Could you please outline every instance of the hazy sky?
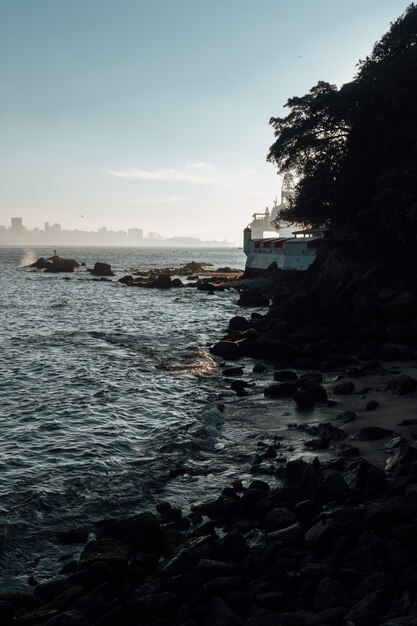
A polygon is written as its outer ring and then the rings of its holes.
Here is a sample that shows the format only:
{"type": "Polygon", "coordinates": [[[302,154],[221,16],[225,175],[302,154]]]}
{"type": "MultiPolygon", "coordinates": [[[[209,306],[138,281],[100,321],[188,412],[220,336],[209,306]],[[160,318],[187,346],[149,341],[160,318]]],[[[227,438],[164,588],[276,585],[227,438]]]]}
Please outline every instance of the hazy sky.
{"type": "Polygon", "coordinates": [[[370,53],[373,44],[410,3],[399,0],[0,0],[0,224],[9,224],[10,216],[21,216],[28,227],[59,221],[65,228],[96,229],[102,225],[115,229],[138,227],[170,235],[214,236],[240,242],[242,229],[249,221],[252,213],[270,206],[281,185],[274,167],[265,161],[274,138],[269,118],[284,113],[283,105],[290,96],[302,95],[320,79],[340,85],[354,77],[356,62],[370,53]]]}

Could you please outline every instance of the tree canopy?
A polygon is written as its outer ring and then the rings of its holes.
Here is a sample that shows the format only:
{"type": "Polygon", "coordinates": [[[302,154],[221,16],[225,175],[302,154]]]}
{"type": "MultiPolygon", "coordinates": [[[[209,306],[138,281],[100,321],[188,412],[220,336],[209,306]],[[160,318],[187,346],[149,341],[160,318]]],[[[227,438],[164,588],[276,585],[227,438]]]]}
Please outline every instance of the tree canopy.
{"type": "Polygon", "coordinates": [[[359,62],[357,74],[353,81],[340,87],[321,81],[305,95],[289,99],[286,106],[291,112],[285,117],[274,117],[269,121],[275,132],[275,142],[270,149],[267,159],[277,166],[279,173],[295,172],[299,180],[294,201],[280,217],[288,221],[306,224],[330,223],[336,233],[347,232],[358,241],[372,234],[372,245],[377,253],[389,243],[415,261],[417,260],[417,7],[413,3],[391,26],[390,30],[375,44],[369,57],[359,62]]]}

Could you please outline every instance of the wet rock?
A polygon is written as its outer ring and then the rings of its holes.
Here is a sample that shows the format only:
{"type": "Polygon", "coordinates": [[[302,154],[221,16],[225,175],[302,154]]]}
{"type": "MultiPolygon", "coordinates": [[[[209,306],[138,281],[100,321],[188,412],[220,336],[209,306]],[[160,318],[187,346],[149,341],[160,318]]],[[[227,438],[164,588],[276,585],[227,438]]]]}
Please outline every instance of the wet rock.
{"type": "Polygon", "coordinates": [[[106,263],[96,262],[94,266],[93,270],[91,270],[91,273],[96,276],[112,276],[116,275],[112,272],[111,267],[111,265],[106,263]]]}
{"type": "Polygon", "coordinates": [[[281,382],[294,382],[298,380],[298,376],[295,372],[287,370],[282,370],[280,371],[274,372],[274,380],[281,382]]]}
{"type": "Polygon", "coordinates": [[[294,383],[290,382],[283,383],[275,384],[268,386],[264,391],[264,396],[272,398],[285,398],[292,397],[296,391],[297,387],[294,383]]]}
{"type": "Polygon", "coordinates": [[[255,373],[262,373],[266,371],[267,369],[265,365],[261,363],[257,363],[253,368],[252,371],[255,373]]]}
{"type": "Polygon", "coordinates": [[[307,411],[315,409],[315,401],[313,397],[308,393],[304,391],[299,390],[294,393],[292,397],[296,404],[298,408],[302,411],[307,411]]]}
{"type": "Polygon", "coordinates": [[[316,589],[313,600],[314,604],[314,609],[317,611],[344,606],[347,607],[350,605],[350,598],[344,585],[338,581],[330,577],[324,577],[319,583],[316,589]]]}
{"type": "Polygon", "coordinates": [[[369,411],[374,410],[379,406],[379,402],[375,401],[376,400],[370,400],[366,405],[366,410],[369,411]]]}
{"type": "Polygon", "coordinates": [[[34,263],[28,266],[33,267],[38,269],[42,269],[49,273],[73,272],[75,268],[79,267],[79,263],[75,260],[71,259],[65,259],[55,255],[46,259],[41,257],[34,263]]]}
{"type": "Polygon", "coordinates": [[[222,599],[218,597],[212,597],[207,613],[206,613],[204,622],[199,622],[208,626],[212,624],[218,626],[243,626],[244,622],[234,610],[222,599]]]}
{"type": "Polygon", "coordinates": [[[326,403],[328,399],[327,392],[324,387],[316,383],[311,382],[303,385],[302,386],[300,391],[309,394],[316,402],[321,403],[326,403]]]}
{"type": "Polygon", "coordinates": [[[347,395],[352,394],[355,388],[354,383],[350,381],[341,383],[335,385],[333,392],[336,395],[347,395]]]}
{"type": "Polygon", "coordinates": [[[398,395],[404,395],[413,391],[417,388],[417,380],[407,375],[401,375],[392,379],[386,384],[385,389],[389,390],[398,395]]]}
{"type": "Polygon", "coordinates": [[[8,602],[0,600],[0,623],[4,626],[12,626],[14,619],[15,614],[15,610],[12,604],[8,602]]]}
{"type": "Polygon", "coordinates": [[[301,526],[298,522],[291,525],[281,529],[268,533],[268,537],[270,541],[282,543],[286,545],[291,544],[297,544],[303,542],[304,536],[301,526]]]}
{"type": "Polygon", "coordinates": [[[151,513],[145,512],[128,518],[101,522],[98,537],[101,539],[114,539],[122,542],[137,551],[147,551],[162,556],[166,555],[168,550],[168,544],[164,532],[155,516],[151,513]]]}
{"type": "Polygon", "coordinates": [[[345,481],[350,488],[362,490],[365,494],[383,492],[387,489],[387,479],[384,471],[371,464],[363,458],[358,458],[350,461],[343,475],[345,481]]]}
{"type": "Polygon", "coordinates": [[[134,280],[133,276],[129,275],[126,275],[124,276],[117,281],[123,284],[129,285],[134,282],[134,280]]]}
{"type": "Polygon", "coordinates": [[[242,346],[240,342],[236,341],[227,340],[223,340],[213,345],[210,349],[210,352],[216,356],[230,360],[234,360],[243,356],[242,346]]]}
{"type": "Polygon", "coordinates": [[[265,517],[264,523],[267,531],[268,532],[276,531],[289,526],[296,522],[296,517],[294,513],[290,510],[285,508],[275,507],[269,511],[265,517]]]}
{"type": "Polygon", "coordinates": [[[245,307],[262,307],[269,306],[270,298],[266,296],[260,291],[253,289],[245,289],[240,292],[240,297],[237,302],[238,305],[245,307]]]}
{"type": "Polygon", "coordinates": [[[348,423],[356,420],[357,416],[353,411],[346,411],[344,412],[339,414],[335,416],[335,419],[340,422],[344,423],[348,423]]]}
{"type": "Polygon", "coordinates": [[[348,444],[343,443],[335,447],[334,452],[335,456],[338,457],[355,457],[359,456],[360,452],[358,448],[355,447],[348,444]]]}
{"type": "Polygon", "coordinates": [[[229,331],[243,331],[248,329],[251,325],[249,321],[245,318],[241,316],[234,316],[229,322],[229,331]]]}
{"type": "Polygon", "coordinates": [[[47,626],[88,626],[89,623],[81,612],[77,610],[69,610],[61,613],[53,617],[46,622],[42,622],[47,626]]]}
{"type": "Polygon", "coordinates": [[[127,568],[128,560],[131,553],[131,548],[115,539],[106,538],[91,541],[86,544],[81,554],[79,562],[81,567],[87,568],[92,565],[98,563],[103,563],[109,567],[114,571],[118,573],[123,573],[127,568]]]}
{"type": "Polygon", "coordinates": [[[358,440],[367,441],[373,441],[388,437],[393,434],[392,430],[376,426],[368,426],[361,429],[352,439],[358,440]]]}
{"type": "Polygon", "coordinates": [[[222,370],[222,375],[226,377],[239,376],[243,374],[243,368],[239,367],[229,367],[222,370]]]}

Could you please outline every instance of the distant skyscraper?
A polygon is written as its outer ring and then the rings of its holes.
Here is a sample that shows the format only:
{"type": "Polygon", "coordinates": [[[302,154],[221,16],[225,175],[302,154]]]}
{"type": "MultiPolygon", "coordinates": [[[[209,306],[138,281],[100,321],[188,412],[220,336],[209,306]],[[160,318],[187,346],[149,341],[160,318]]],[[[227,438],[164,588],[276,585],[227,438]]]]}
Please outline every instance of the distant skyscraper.
{"type": "Polygon", "coordinates": [[[11,229],[16,232],[19,232],[23,230],[23,221],[21,217],[12,217],[11,220],[11,229]]]}
{"type": "Polygon", "coordinates": [[[128,236],[129,242],[133,243],[144,240],[143,239],[143,229],[137,228],[132,228],[128,230],[128,236]]]}

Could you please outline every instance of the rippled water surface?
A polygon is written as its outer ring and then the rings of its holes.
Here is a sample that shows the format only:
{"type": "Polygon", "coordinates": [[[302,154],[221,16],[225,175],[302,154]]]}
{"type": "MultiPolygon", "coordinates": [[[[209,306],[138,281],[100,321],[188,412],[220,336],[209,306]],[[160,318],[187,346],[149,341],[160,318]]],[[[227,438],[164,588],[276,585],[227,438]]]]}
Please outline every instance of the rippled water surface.
{"type": "Polygon", "coordinates": [[[60,552],[54,541],[55,532],[109,517],[144,509],[158,499],[174,496],[180,502],[201,497],[229,472],[235,461],[222,438],[221,415],[215,407],[220,396],[218,367],[208,354],[207,345],[219,337],[231,316],[238,314],[236,291],[230,290],[212,295],[192,289],[162,291],[123,287],[117,280],[129,268],[177,266],[192,260],[210,262],[217,266],[244,267],[243,253],[235,249],[202,250],[90,249],[86,248],[58,250],[61,256],[75,258],[91,267],[97,260],[109,262],[118,273],[111,282],[93,281],[83,267],[69,275],[39,273],[21,267],[39,256],[49,256],[52,250],[0,248],[1,317],[0,342],[0,415],[1,433],[0,456],[0,590],[25,588],[29,573],[40,579],[54,572],[60,552]],[[181,480],[169,480],[169,470],[179,467],[181,480]]]}

